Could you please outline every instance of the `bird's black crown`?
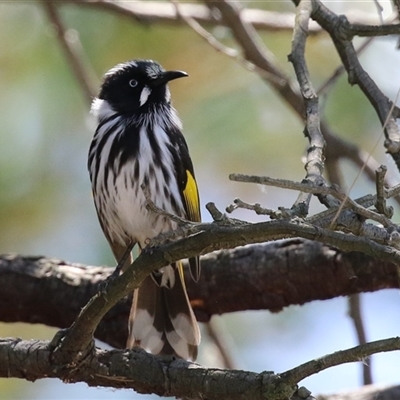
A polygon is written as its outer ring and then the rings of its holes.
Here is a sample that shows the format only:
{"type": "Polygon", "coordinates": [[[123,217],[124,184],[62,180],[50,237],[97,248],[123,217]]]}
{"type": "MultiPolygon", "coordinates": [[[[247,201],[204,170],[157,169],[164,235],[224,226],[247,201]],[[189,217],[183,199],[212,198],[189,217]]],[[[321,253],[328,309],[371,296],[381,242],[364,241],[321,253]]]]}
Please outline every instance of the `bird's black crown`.
{"type": "Polygon", "coordinates": [[[111,107],[120,114],[129,115],[148,112],[149,109],[153,109],[158,105],[165,105],[170,103],[170,95],[166,84],[171,80],[186,76],[188,75],[182,71],[166,71],[161,65],[154,61],[150,60],[132,60],[115,66],[106,73],[100,91],[99,98],[108,102],[111,107]]]}

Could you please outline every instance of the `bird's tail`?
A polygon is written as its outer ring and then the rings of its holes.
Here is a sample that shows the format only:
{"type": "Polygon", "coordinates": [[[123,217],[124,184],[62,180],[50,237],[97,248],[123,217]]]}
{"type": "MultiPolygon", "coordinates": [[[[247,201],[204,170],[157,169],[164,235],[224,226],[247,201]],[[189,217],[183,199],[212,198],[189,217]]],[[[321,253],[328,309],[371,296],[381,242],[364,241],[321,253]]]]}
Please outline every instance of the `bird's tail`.
{"type": "Polygon", "coordinates": [[[189,301],[185,286],[181,262],[170,266],[166,267],[169,271],[168,275],[173,271],[173,276],[168,278],[168,284],[165,284],[163,277],[161,279],[148,276],[143,282],[139,288],[135,290],[129,321],[129,334],[127,344],[127,349],[138,345],[153,354],[174,355],[180,358],[194,361],[197,356],[197,350],[200,340],[200,333],[198,325],[189,301]]]}

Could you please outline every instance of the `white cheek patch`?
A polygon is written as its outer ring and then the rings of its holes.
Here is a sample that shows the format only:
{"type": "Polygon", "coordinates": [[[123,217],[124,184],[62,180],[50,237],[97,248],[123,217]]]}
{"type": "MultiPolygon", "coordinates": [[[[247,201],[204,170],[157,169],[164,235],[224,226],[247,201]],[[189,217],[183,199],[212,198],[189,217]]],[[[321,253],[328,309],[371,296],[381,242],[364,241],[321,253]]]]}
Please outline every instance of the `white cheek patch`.
{"type": "Polygon", "coordinates": [[[141,93],[140,98],[140,106],[143,106],[146,102],[147,101],[149,96],[151,93],[151,89],[150,89],[146,86],[145,85],[141,93]]]}
{"type": "Polygon", "coordinates": [[[107,101],[102,99],[96,98],[95,98],[92,103],[91,108],[91,113],[95,116],[96,116],[99,121],[106,118],[110,117],[115,114],[115,112],[107,101]]]}

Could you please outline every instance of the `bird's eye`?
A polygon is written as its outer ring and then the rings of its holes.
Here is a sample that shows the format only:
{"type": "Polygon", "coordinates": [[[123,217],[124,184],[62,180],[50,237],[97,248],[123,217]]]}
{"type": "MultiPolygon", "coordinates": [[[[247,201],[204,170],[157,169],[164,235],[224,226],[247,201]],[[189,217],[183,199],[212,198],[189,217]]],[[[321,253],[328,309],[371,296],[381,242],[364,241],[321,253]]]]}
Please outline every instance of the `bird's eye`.
{"type": "Polygon", "coordinates": [[[129,85],[133,88],[137,86],[138,85],[138,81],[134,79],[132,79],[129,81],[129,85]]]}

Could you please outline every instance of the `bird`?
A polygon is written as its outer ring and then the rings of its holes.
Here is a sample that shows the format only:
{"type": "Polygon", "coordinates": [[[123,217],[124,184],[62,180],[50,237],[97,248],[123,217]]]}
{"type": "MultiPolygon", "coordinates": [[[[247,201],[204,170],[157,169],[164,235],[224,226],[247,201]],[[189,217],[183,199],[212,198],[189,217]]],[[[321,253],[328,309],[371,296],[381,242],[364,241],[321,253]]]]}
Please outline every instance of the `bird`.
{"type": "MultiPolygon", "coordinates": [[[[141,252],[155,236],[177,228],[177,224],[166,213],[172,214],[194,222],[201,222],[199,194],[193,166],[186,141],[182,133],[182,124],[172,104],[168,83],[174,80],[188,76],[186,72],[178,70],[166,70],[155,60],[136,59],[118,64],[104,74],[98,97],[93,100],[91,110],[97,120],[97,127],[90,145],[88,157],[88,166],[94,202],[101,228],[110,246],[116,261],[123,271],[133,262],[132,247],[136,244],[141,252]],[[145,207],[149,198],[157,208],[164,210],[166,214],[151,212],[145,207]]],[[[140,347],[152,354],[170,356],[192,361],[196,360],[200,338],[200,330],[186,291],[182,263],[178,261],[156,271],[146,278],[134,292],[128,327],[127,348],[140,347]]],[[[191,278],[198,282],[200,274],[199,256],[188,259],[191,278]]]]}

